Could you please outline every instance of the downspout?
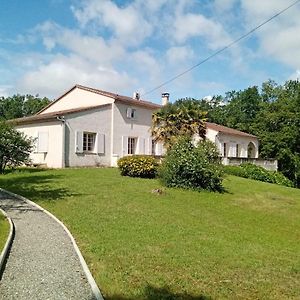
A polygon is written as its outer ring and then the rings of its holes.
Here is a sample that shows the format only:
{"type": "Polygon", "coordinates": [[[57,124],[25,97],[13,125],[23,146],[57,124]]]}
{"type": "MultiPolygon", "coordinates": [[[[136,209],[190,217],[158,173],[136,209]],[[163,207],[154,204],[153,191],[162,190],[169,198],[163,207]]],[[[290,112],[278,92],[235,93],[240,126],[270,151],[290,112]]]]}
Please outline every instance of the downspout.
{"type": "Polygon", "coordinates": [[[57,120],[61,121],[62,131],[62,163],[61,167],[64,168],[65,168],[65,131],[66,121],[64,117],[65,116],[56,116],[57,120]]]}
{"type": "Polygon", "coordinates": [[[110,140],[111,144],[110,147],[111,153],[110,158],[111,156],[110,162],[110,166],[113,166],[114,154],[114,114],[115,104],[114,102],[110,105],[112,105],[111,110],[111,142],[110,140]]]}

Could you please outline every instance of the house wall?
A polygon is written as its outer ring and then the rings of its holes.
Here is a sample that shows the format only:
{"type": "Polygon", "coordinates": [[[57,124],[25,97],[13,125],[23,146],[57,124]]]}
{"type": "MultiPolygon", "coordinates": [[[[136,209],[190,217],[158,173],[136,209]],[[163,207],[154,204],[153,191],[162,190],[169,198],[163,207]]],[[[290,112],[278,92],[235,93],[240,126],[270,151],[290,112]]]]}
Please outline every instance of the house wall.
{"type": "Polygon", "coordinates": [[[111,145],[110,141],[111,135],[111,106],[104,106],[106,107],[99,108],[92,110],[76,113],[65,116],[65,138],[66,142],[65,157],[66,167],[84,166],[93,166],[100,165],[111,166],[111,145]],[[76,150],[76,137],[78,131],[83,132],[91,132],[99,134],[104,134],[104,153],[83,153],[85,152],[78,153],[76,150]]]}
{"type": "Polygon", "coordinates": [[[248,146],[251,141],[255,147],[255,149],[254,158],[258,158],[258,142],[257,138],[253,137],[240,136],[227,134],[223,133],[219,133],[219,134],[215,136],[215,142],[217,146],[217,147],[224,158],[224,143],[226,143],[226,157],[236,157],[247,158],[248,156],[248,146]],[[239,145],[238,148],[239,152],[237,155],[236,151],[236,147],[237,143],[239,145]]]}
{"type": "Polygon", "coordinates": [[[123,145],[124,141],[123,142],[124,138],[130,137],[134,137],[138,138],[136,154],[151,154],[152,145],[152,141],[150,133],[150,127],[152,122],[151,117],[155,109],[144,108],[138,106],[128,105],[117,102],[115,103],[113,129],[113,161],[112,165],[115,165],[118,158],[128,155],[123,145]],[[136,109],[136,118],[133,119],[127,118],[127,108],[131,108],[136,109]]]}
{"type": "Polygon", "coordinates": [[[55,122],[50,122],[31,124],[19,126],[16,126],[16,129],[24,133],[27,137],[31,137],[37,140],[39,131],[41,133],[46,133],[48,142],[47,148],[47,152],[38,152],[38,149],[36,149],[31,153],[30,157],[33,164],[43,165],[47,165],[47,167],[52,168],[59,168],[64,167],[63,152],[63,124],[59,121],[55,122]]]}
{"type": "Polygon", "coordinates": [[[58,101],[42,112],[39,114],[42,114],[71,109],[84,107],[95,106],[104,104],[113,103],[115,99],[98,94],[86,91],[79,88],[76,88],[70,92],[63,97],[58,101]]]}

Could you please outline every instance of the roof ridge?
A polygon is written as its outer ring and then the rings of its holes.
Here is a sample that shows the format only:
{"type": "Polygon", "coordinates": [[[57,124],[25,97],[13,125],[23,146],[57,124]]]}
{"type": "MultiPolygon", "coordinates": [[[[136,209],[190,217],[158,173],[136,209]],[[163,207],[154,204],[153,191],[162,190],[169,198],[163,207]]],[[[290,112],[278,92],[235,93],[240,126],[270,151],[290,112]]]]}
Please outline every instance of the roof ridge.
{"type": "Polygon", "coordinates": [[[53,101],[51,102],[45,107],[35,114],[38,115],[57,102],[66,95],[76,88],[77,88],[91,92],[112,98],[112,99],[120,101],[127,101],[125,102],[133,101],[135,101],[131,103],[134,104],[145,106],[152,106],[152,108],[159,108],[162,106],[160,105],[150,101],[144,100],[136,100],[128,96],[124,96],[119,94],[106,91],[86,86],[78,84],[75,84],[72,88],[68,90],[60,96],[53,101]]]}
{"type": "Polygon", "coordinates": [[[253,137],[257,138],[258,137],[254,135],[243,131],[226,126],[211,122],[206,122],[207,127],[211,127],[211,129],[221,132],[222,132],[235,135],[239,135],[244,136],[253,137]],[[223,127],[223,131],[222,129],[223,127]]]}

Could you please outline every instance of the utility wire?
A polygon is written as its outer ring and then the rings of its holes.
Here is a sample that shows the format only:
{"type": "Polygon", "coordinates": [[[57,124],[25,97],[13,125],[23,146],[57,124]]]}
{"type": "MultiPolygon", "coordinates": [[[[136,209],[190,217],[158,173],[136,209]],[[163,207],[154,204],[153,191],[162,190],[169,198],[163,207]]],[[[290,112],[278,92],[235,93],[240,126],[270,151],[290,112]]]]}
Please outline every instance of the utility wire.
{"type": "Polygon", "coordinates": [[[189,72],[206,62],[232,46],[236,44],[247,37],[260,28],[288,10],[289,9],[294,6],[300,2],[300,0],[297,0],[287,7],[277,13],[268,19],[252,29],[232,42],[227,45],[219,50],[210,55],[198,63],[189,68],[181,73],[180,73],[152,89],[144,93],[142,96],[144,96],[151,93],[164,86],[170,83],[189,72]]]}

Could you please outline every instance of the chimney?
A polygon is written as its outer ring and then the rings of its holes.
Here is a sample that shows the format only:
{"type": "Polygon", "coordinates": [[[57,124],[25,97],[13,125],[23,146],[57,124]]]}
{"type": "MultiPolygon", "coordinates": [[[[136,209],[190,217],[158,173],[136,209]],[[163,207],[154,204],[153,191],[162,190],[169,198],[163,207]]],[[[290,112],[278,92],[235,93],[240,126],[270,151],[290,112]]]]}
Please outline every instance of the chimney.
{"type": "Polygon", "coordinates": [[[134,92],[133,97],[134,100],[140,100],[140,94],[138,92],[134,92]]]}
{"type": "Polygon", "coordinates": [[[168,93],[162,93],[162,104],[163,106],[167,105],[169,101],[169,97],[171,95],[168,93]]]}

